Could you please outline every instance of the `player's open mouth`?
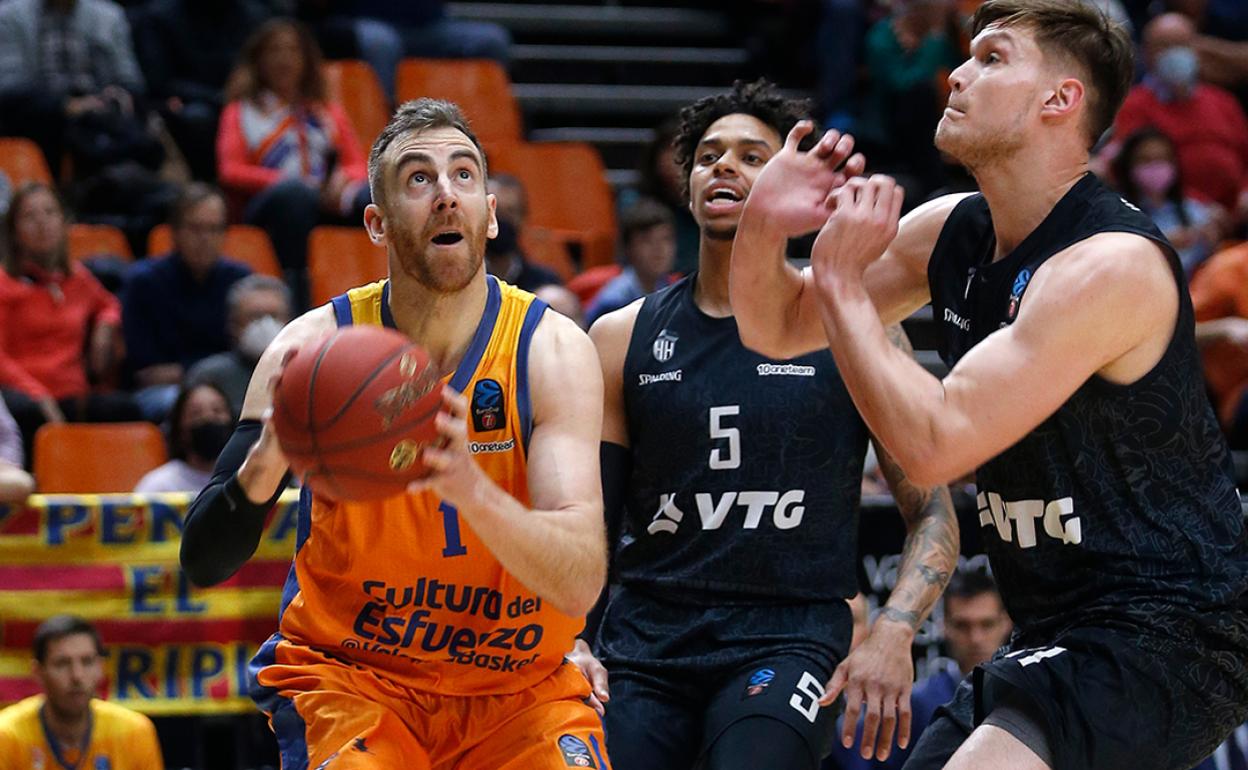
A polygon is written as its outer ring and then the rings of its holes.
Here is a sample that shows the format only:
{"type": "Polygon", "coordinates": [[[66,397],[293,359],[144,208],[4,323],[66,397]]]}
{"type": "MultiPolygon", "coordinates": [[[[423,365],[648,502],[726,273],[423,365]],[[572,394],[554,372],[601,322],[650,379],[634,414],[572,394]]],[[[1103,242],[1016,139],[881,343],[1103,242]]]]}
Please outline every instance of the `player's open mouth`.
{"type": "Polygon", "coordinates": [[[436,245],[443,246],[449,246],[454,245],[463,240],[462,234],[455,231],[448,231],[439,233],[432,238],[432,242],[436,245]]]}
{"type": "Polygon", "coordinates": [[[739,206],[744,199],[744,193],[736,188],[721,184],[711,187],[705,195],[706,207],[711,213],[723,212],[734,209],[739,206]]]}

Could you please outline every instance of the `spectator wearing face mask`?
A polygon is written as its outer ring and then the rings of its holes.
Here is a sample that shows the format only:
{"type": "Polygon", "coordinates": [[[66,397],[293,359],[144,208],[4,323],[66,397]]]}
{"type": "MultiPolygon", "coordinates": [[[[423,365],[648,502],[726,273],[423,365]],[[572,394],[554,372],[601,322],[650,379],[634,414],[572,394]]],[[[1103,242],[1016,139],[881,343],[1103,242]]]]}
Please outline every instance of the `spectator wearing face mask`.
{"type": "Polygon", "coordinates": [[[291,318],[291,293],[283,282],[270,276],[251,275],[235,283],[226,297],[226,306],[228,310],[228,327],[233,346],[229,351],[210,356],[197,363],[187,372],[187,385],[211,384],[226,395],[232,413],[240,413],[252,373],[262,353],[291,318]]]}
{"type": "Polygon", "coordinates": [[[205,357],[230,349],[226,313],[226,296],[233,284],[252,273],[248,267],[221,254],[228,222],[224,196],[217,188],[198,182],[187,186],[175,205],[170,223],[174,247],[171,253],[135,263],[127,275],[122,295],[122,314],[128,362],[139,389],[135,396],[146,419],[159,423],[166,417],[189,367],[205,357]]]}
{"type": "MultiPolygon", "coordinates": [[[[1197,54],[1193,47],[1197,32],[1190,19],[1177,13],[1159,15],[1146,25],[1143,32],[1143,47],[1147,69],[1143,81],[1131,89],[1115,121],[1113,130],[1118,142],[1146,126],[1154,126],[1173,141],[1177,150],[1180,174],[1188,186],[1187,192],[1203,200],[1217,203],[1234,214],[1237,222],[1248,220],[1248,121],[1234,96],[1222,88],[1201,82],[1197,54]]],[[[1111,154],[1118,150],[1111,146],[1111,154]]]]}
{"type": "Polygon", "coordinates": [[[1215,205],[1208,205],[1185,195],[1173,141],[1152,127],[1136,132],[1126,139],[1113,164],[1113,175],[1124,198],[1147,213],[1176,248],[1186,274],[1190,277],[1196,268],[1208,258],[1221,238],[1220,212],[1215,205]]]}
{"type": "Polygon", "coordinates": [[[217,458],[232,433],[234,420],[225,394],[214,386],[206,383],[182,389],[171,412],[168,438],[171,460],[146,474],[135,487],[135,493],[186,492],[197,493],[209,482],[217,458]]]}

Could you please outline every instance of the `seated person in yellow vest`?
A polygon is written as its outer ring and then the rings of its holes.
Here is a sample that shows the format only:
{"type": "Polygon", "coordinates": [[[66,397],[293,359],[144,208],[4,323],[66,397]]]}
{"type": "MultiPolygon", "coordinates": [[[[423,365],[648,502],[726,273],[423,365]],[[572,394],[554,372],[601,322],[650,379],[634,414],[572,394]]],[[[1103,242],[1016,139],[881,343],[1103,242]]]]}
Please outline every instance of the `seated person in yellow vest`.
{"type": "Polygon", "coordinates": [[[96,629],[83,619],[61,614],[42,623],[35,632],[33,672],[44,691],[0,711],[0,770],[49,770],[81,768],[85,770],[163,770],[163,762],[154,725],[146,716],[94,697],[104,676],[101,643],[96,629]]]}

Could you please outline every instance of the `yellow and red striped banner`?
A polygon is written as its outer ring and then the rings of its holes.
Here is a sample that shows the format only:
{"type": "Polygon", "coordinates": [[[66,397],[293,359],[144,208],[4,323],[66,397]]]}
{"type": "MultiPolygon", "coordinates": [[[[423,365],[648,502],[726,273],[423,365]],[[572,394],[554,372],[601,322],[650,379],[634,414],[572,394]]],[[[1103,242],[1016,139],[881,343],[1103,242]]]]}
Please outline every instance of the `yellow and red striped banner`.
{"type": "Polygon", "coordinates": [[[287,491],[269,518],[255,556],[229,580],[211,589],[194,588],[178,566],[183,519],[191,494],[33,496],[22,507],[0,508],[0,706],[37,692],[37,685],[30,674],[34,631],[44,619],[63,612],[83,616],[98,628],[106,648],[107,698],[150,715],[180,715],[243,712],[254,708],[247,694],[247,663],[263,641],[276,630],[281,593],[294,552],[299,493],[287,491]]]}

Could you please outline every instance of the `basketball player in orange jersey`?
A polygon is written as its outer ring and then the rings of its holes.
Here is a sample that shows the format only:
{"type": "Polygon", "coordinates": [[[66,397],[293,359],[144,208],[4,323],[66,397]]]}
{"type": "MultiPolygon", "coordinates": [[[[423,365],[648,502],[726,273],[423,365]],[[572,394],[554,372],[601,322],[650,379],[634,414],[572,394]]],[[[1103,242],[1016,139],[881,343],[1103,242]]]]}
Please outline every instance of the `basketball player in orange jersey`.
{"type": "Polygon", "coordinates": [[[286,768],[608,768],[600,722],[584,701],[591,689],[580,671],[562,659],[604,583],[605,551],[597,448],[601,428],[602,384],[594,348],[583,331],[533,297],[485,274],[484,243],[496,233],[493,195],[487,195],[485,154],[455,104],[423,98],[403,105],[373,145],[369,163],[373,200],[364,217],[369,236],[388,250],[390,278],[349,292],[295,320],[275,339],[258,364],[236,433],[218,463],[217,475],[189,510],[182,548],[182,562],[192,580],[204,586],[226,579],[255,551],[266,512],[284,485],[288,465],[264,416],[270,405],[270,386],[288,353],[350,323],[395,327],[423,346],[446,377],[445,411],[436,418],[447,447],[424,451],[433,475],[403,494],[373,503],[334,502],[303,489],[294,563],[286,584],[278,631],[258,652],[251,666],[253,696],[270,718],[286,768]]]}

